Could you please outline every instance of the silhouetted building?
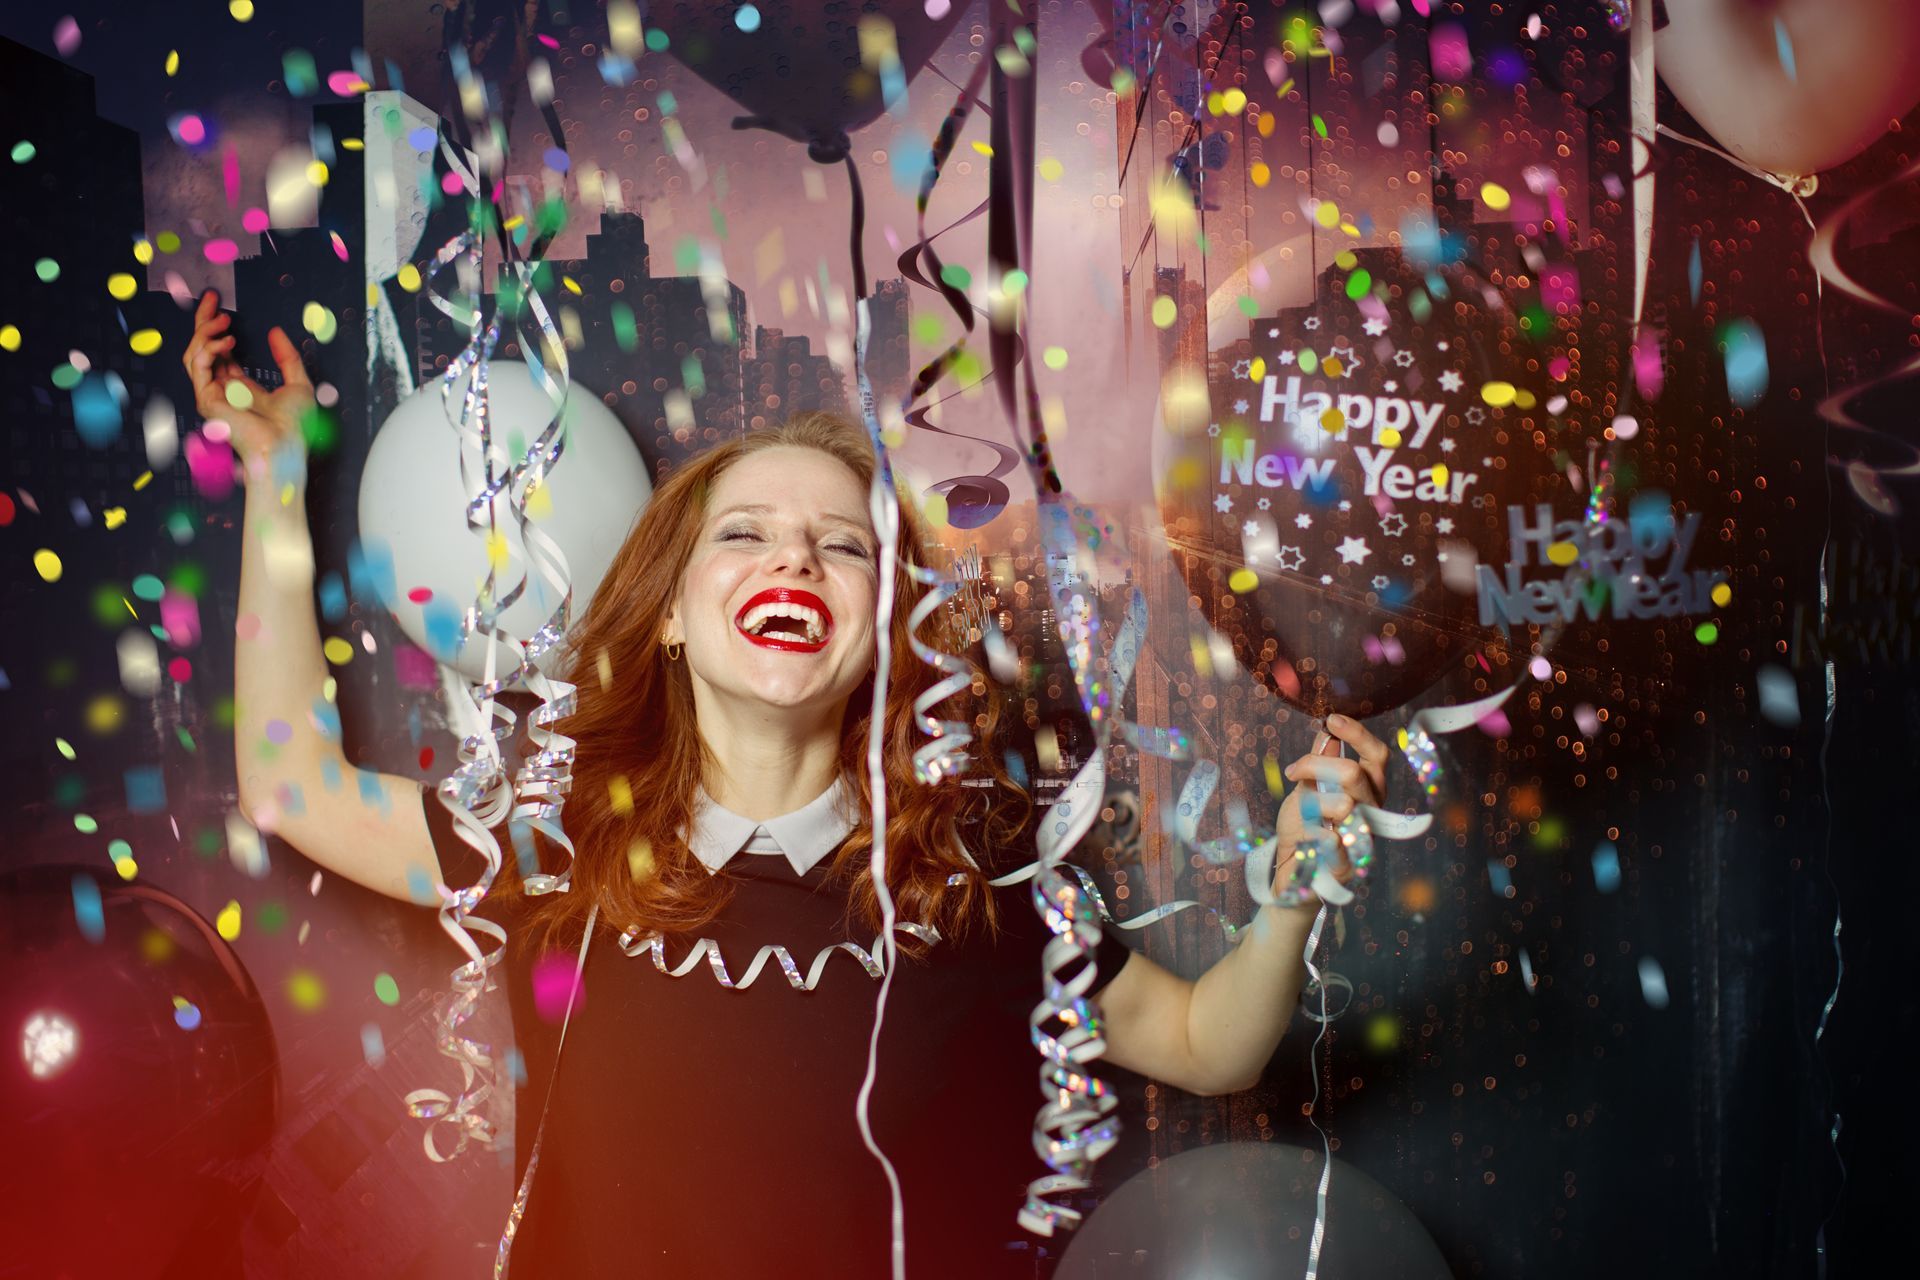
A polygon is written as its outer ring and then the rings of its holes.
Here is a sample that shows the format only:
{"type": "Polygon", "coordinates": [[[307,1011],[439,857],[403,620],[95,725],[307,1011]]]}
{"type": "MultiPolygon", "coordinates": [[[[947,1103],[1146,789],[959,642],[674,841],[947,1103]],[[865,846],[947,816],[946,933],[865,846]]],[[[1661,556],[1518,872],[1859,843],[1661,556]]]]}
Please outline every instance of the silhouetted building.
{"type": "Polygon", "coordinates": [[[779,422],[799,412],[816,411],[845,414],[851,411],[845,379],[828,356],[814,354],[807,338],[787,335],[781,330],[762,326],[755,329],[753,351],[748,361],[748,398],[752,413],[751,425],[758,426],[779,422]]]}

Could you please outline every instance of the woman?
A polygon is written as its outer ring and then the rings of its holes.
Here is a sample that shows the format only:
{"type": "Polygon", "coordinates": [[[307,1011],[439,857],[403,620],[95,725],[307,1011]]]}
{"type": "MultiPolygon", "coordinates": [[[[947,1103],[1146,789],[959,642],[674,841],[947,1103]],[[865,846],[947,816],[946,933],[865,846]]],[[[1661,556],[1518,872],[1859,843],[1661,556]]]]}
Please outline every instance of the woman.
{"type": "MultiPolygon", "coordinates": [[[[570,893],[527,897],[507,875],[483,908],[510,927],[505,976],[524,1070],[516,1138],[519,1174],[542,1142],[512,1254],[520,1275],[880,1276],[888,1273],[888,1185],[853,1123],[874,1013],[874,978],[858,955],[830,950],[815,986],[803,989],[814,956],[843,942],[876,954],[865,753],[879,550],[867,512],[873,456],[862,432],[813,415],[702,454],[660,484],[568,641],[579,687],[578,710],[557,726],[579,744],[565,824],[576,850],[570,893]],[[588,909],[598,913],[558,1069],[556,1043],[588,909]],[[796,973],[772,966],[744,988],[742,970],[766,944],[785,946],[796,973]]],[[[907,646],[912,582],[902,570],[891,634],[893,672],[887,704],[888,871],[903,931],[870,1104],[873,1135],[902,1180],[910,1275],[1034,1275],[1035,1258],[1012,1221],[1028,1180],[1044,1172],[1029,1143],[1039,1061],[1026,1040],[1046,932],[1021,885],[993,888],[986,880],[1032,860],[1035,810],[1007,779],[991,742],[974,743],[975,772],[995,789],[914,783],[912,699],[933,677],[907,646]]],[[[279,329],[269,339],[286,384],[272,392],[246,382],[210,293],[185,356],[202,415],[226,419],[248,475],[235,689],[240,805],[323,867],[394,897],[436,904],[442,879],[467,884],[478,868],[437,797],[408,779],[368,774],[361,787],[324,785],[346,762],[308,714],[327,677],[312,612],[312,561],[295,467],[269,461],[275,450],[301,450],[297,421],[311,393],[297,352],[279,329]],[[268,760],[258,750],[270,721],[299,726],[268,760]],[[249,386],[252,409],[235,412],[225,386],[249,386]]],[[[1108,935],[1096,955],[1109,1063],[1205,1095],[1252,1086],[1295,1010],[1314,909],[1265,907],[1238,946],[1197,981],[1182,980],[1108,935]]],[[[1303,756],[1286,775],[1338,782],[1321,809],[1332,823],[1381,794],[1386,747],[1355,722],[1328,725],[1361,759],[1303,756]]],[[[1279,815],[1284,848],[1302,831],[1297,787],[1279,815]]],[[[914,523],[903,509],[902,560],[918,558],[914,523]]],[[[993,717],[965,711],[986,738],[993,717]]]]}

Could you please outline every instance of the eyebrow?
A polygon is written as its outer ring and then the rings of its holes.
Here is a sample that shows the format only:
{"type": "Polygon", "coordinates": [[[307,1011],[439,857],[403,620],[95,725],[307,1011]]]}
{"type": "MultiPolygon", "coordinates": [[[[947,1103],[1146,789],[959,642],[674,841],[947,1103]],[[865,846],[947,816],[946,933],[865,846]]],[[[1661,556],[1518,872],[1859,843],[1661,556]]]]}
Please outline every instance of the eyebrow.
{"type": "MultiPolygon", "coordinates": [[[[764,515],[772,513],[774,509],[771,505],[762,503],[735,504],[714,514],[708,523],[713,523],[729,515],[742,513],[764,515]]],[[[822,518],[827,522],[845,526],[870,536],[871,532],[865,521],[855,520],[836,513],[825,513],[822,518]]]]}

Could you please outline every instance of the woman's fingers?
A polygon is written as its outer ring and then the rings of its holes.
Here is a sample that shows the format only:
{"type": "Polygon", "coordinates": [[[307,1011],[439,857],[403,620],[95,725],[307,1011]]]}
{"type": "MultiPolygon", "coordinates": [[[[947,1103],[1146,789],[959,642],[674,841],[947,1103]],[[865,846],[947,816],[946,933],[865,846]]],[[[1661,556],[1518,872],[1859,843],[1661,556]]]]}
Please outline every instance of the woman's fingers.
{"type": "Polygon", "coordinates": [[[283,378],[283,385],[311,388],[311,383],[299,354],[298,349],[282,328],[277,326],[268,331],[269,347],[283,378]]]}
{"type": "Polygon", "coordinates": [[[1343,715],[1328,716],[1327,728],[1330,733],[1353,748],[1374,784],[1376,796],[1385,794],[1385,767],[1391,755],[1387,744],[1370,732],[1358,721],[1343,715]]]}
{"type": "Polygon", "coordinates": [[[1340,787],[1342,791],[1358,794],[1369,803],[1377,803],[1379,792],[1373,774],[1361,761],[1345,758],[1311,754],[1299,758],[1283,770],[1288,779],[1307,784],[1314,784],[1324,780],[1340,787]]]}

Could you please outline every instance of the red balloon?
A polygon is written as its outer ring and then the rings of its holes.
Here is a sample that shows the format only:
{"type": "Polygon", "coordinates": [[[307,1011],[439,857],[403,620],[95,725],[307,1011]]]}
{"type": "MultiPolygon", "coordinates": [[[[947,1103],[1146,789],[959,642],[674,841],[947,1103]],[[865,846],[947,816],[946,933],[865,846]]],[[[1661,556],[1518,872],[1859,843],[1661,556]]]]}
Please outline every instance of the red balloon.
{"type": "Polygon", "coordinates": [[[761,0],[752,7],[759,21],[741,25],[742,5],[704,0],[675,0],[649,9],[650,22],[668,36],[670,53],[752,114],[740,122],[763,126],[808,146],[813,159],[829,164],[845,157],[849,135],[873,121],[885,109],[884,68],[863,58],[861,28],[868,26],[870,43],[883,44],[889,26],[902,85],[920,71],[959,21],[964,6],[950,3],[939,18],[931,18],[918,0],[761,0]]]}

